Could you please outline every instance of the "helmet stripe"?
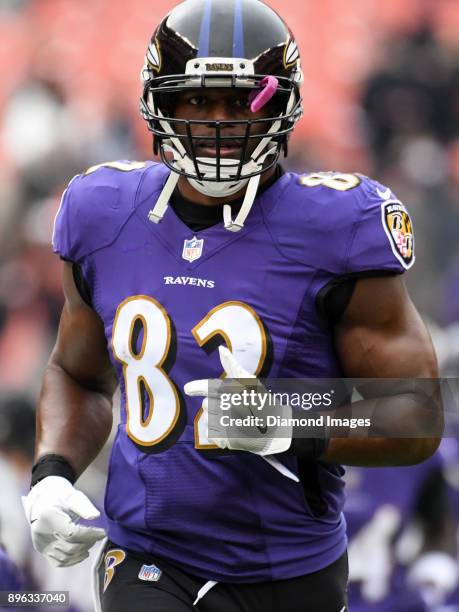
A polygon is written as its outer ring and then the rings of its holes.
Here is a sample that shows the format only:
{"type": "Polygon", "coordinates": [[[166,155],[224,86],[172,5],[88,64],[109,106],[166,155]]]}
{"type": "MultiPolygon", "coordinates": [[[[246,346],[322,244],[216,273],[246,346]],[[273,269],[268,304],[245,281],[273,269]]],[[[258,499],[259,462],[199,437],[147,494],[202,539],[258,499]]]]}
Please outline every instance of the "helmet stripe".
{"type": "Polygon", "coordinates": [[[197,57],[209,57],[210,39],[211,14],[212,12],[212,0],[206,0],[206,3],[202,20],[201,25],[197,57]]]}
{"type": "Polygon", "coordinates": [[[240,58],[245,58],[244,37],[243,17],[242,10],[242,0],[236,0],[235,9],[234,19],[233,42],[233,57],[240,58]]]}

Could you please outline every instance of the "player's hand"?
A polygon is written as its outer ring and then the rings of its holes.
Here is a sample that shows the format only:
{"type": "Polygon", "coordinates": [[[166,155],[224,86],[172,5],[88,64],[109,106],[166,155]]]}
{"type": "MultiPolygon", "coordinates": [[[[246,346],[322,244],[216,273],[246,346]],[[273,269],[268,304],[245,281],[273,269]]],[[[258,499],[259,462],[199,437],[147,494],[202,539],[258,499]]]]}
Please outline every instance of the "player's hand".
{"type": "Polygon", "coordinates": [[[104,529],[79,525],[78,520],[83,519],[95,519],[100,515],[99,511],[83,493],[75,488],[67,479],[59,476],[48,476],[36,484],[22,501],[27,519],[30,524],[33,544],[35,549],[44,555],[52,565],[59,567],[71,566],[80,562],[89,556],[89,550],[95,542],[105,537],[104,529]]]}
{"type": "MultiPolygon", "coordinates": [[[[282,438],[278,426],[248,425],[241,426],[240,431],[241,437],[236,436],[237,432],[237,426],[226,427],[222,422],[221,418],[223,414],[220,406],[218,385],[215,380],[211,385],[209,380],[197,380],[188,382],[184,387],[185,393],[190,396],[201,396],[205,397],[203,404],[203,418],[208,425],[208,440],[222,449],[241,450],[264,456],[284,452],[290,447],[292,438],[292,428],[282,427],[282,438]]],[[[257,378],[242,367],[230,351],[224,346],[219,347],[220,360],[226,374],[227,378],[239,380],[241,390],[250,388],[261,394],[266,393],[266,389],[257,378]],[[249,385],[246,379],[251,379],[249,385]]],[[[239,406],[232,406],[229,416],[235,418],[256,417],[263,418],[256,404],[243,404],[239,406]]],[[[283,418],[291,416],[291,409],[287,406],[278,406],[283,418]]]]}
{"type": "Polygon", "coordinates": [[[457,587],[459,579],[459,573],[457,565],[457,560],[445,552],[439,551],[430,551],[425,553],[415,561],[409,570],[407,576],[407,580],[408,584],[419,591],[430,609],[438,609],[442,606],[449,595],[454,592],[457,587]]]}

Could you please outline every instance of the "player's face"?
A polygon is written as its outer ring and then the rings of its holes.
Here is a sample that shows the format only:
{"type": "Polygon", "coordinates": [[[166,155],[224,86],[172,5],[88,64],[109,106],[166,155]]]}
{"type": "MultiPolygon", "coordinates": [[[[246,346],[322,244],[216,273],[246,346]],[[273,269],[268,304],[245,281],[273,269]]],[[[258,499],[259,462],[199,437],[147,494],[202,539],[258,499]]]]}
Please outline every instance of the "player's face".
{"type": "MultiPolygon", "coordinates": [[[[234,137],[234,139],[221,140],[220,149],[220,157],[239,159],[242,153],[244,137],[246,133],[246,124],[231,123],[231,121],[260,119],[274,116],[270,104],[255,113],[251,111],[249,100],[250,90],[246,91],[240,89],[228,90],[210,88],[185,91],[181,92],[176,96],[172,116],[180,119],[193,120],[225,121],[229,123],[221,127],[220,135],[226,137],[234,137]]],[[[196,157],[209,157],[213,158],[217,156],[216,140],[199,140],[200,136],[207,137],[211,136],[215,137],[215,127],[212,123],[206,124],[191,125],[191,133],[193,137],[194,151],[196,157]]],[[[269,128],[270,122],[260,122],[251,124],[250,135],[266,133],[269,128]]],[[[244,158],[248,159],[260,141],[258,137],[249,140],[245,153],[244,158]]],[[[186,126],[181,124],[174,127],[177,134],[186,135],[186,126]]],[[[189,153],[190,145],[185,139],[183,143],[189,153]]]]}

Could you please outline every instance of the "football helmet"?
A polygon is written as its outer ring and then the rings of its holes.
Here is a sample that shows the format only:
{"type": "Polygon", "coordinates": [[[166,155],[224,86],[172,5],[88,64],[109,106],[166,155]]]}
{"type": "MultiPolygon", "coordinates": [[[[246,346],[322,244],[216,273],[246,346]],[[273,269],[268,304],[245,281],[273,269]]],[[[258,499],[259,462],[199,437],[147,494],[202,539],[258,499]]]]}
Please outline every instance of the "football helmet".
{"type": "Polygon", "coordinates": [[[150,220],[158,222],[163,218],[168,202],[180,175],[185,176],[195,189],[204,194],[215,197],[229,196],[247,186],[244,202],[235,221],[231,220],[231,208],[224,206],[225,227],[231,231],[240,231],[255,198],[261,174],[276,163],[282,150],[286,156],[288,136],[303,113],[299,88],[302,82],[299,52],[293,34],[276,12],[259,0],[187,0],[176,6],[160,23],[150,41],[141,75],[144,90],[141,99],[141,113],[154,137],[154,150],[172,171],[161,195],[150,214],[150,220]],[[219,121],[190,119],[174,116],[174,98],[180,92],[205,88],[236,88],[248,95],[248,103],[253,113],[266,106],[263,117],[219,121]],[[237,158],[221,156],[220,151],[230,141],[234,150],[240,153],[237,158]],[[208,143],[215,156],[199,156],[199,149],[203,142],[208,143]]]}

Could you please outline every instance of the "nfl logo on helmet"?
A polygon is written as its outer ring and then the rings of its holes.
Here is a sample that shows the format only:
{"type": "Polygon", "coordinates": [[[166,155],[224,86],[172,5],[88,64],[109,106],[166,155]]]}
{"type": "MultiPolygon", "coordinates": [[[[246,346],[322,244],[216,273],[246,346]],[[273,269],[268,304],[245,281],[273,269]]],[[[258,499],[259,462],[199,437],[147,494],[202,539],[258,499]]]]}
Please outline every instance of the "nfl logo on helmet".
{"type": "Polygon", "coordinates": [[[144,564],[139,571],[138,578],[145,581],[158,581],[162,573],[162,572],[158,567],[153,564],[149,565],[144,564]]]}
{"type": "Polygon", "coordinates": [[[204,239],[197,239],[195,236],[191,239],[185,240],[182,255],[183,259],[192,262],[200,257],[202,253],[204,239]]]}

